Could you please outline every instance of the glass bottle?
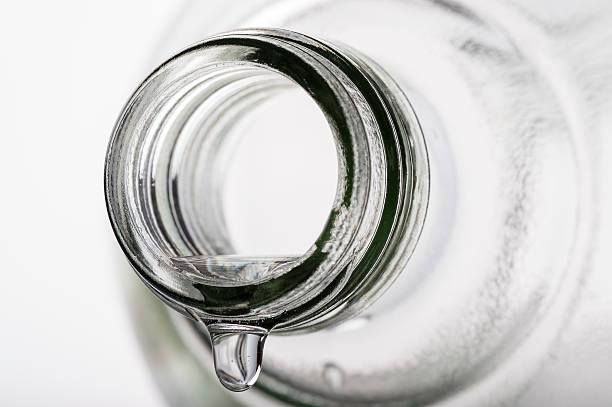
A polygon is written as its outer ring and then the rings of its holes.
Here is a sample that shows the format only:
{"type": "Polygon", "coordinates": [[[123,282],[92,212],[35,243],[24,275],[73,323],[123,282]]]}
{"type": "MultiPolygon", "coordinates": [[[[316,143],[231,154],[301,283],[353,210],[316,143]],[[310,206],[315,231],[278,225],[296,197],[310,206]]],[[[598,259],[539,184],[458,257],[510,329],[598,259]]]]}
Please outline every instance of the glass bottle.
{"type": "Polygon", "coordinates": [[[612,316],[611,294],[603,290],[591,297],[594,281],[611,288],[603,270],[612,262],[602,251],[606,238],[606,175],[604,130],[611,128],[606,112],[612,58],[606,50],[611,8],[601,1],[578,5],[573,2],[387,1],[283,1],[192,4],[166,46],[169,50],[205,38],[168,59],[143,82],[122,111],[109,146],[105,182],[108,211],[119,242],[138,275],[155,294],[189,320],[139,295],[133,304],[160,383],[173,404],[184,405],[492,405],[573,405],[572,396],[591,406],[610,404],[612,392],[599,386],[612,372],[610,346],[605,344],[612,327],[595,321],[612,316]],[[581,329],[600,333],[581,358],[573,361],[567,355],[583,347],[573,319],[596,309],[596,318],[581,329]],[[261,165],[272,178],[302,159],[304,170],[267,189],[247,176],[261,165]],[[304,197],[300,203],[285,200],[286,191],[314,184],[329,184],[335,178],[335,193],[304,197]],[[221,383],[232,391],[249,391],[238,395],[220,391],[210,380],[213,361],[221,383]],[[274,209],[273,216],[250,208],[259,200],[274,209]],[[335,154],[323,140],[311,142],[319,132],[335,141],[335,154]],[[575,363],[585,370],[585,378],[575,378],[575,363]],[[328,123],[331,135],[320,127],[322,116],[328,123]],[[300,122],[282,128],[287,118],[300,122]],[[262,216],[249,224],[248,215],[262,216]],[[561,354],[561,365],[551,356],[561,354]]]}

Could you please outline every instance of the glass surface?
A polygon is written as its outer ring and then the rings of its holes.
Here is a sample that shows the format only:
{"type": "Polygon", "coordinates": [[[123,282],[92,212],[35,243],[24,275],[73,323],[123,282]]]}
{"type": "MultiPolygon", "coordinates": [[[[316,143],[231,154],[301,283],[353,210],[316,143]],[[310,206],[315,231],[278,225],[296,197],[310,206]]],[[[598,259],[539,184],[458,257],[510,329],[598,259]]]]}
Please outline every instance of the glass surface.
{"type": "MultiPolygon", "coordinates": [[[[353,1],[265,2],[229,7],[229,3],[194,5],[188,10],[161,54],[167,57],[185,45],[217,32],[238,27],[282,27],[324,39],[342,52],[357,53],[360,67],[381,67],[399,88],[386,97],[403,94],[413,107],[427,145],[431,177],[427,217],[410,261],[400,267],[387,266],[398,278],[376,302],[365,301],[369,288],[336,304],[356,304],[353,311],[335,316],[328,307],[317,308],[314,332],[268,336],[261,377],[255,389],[231,399],[250,405],[553,405],[607,406],[612,398],[604,378],[612,376],[611,349],[605,345],[612,327],[603,321],[612,315],[610,286],[596,286],[612,262],[604,253],[605,232],[598,225],[608,218],[605,150],[610,108],[609,75],[610,6],[605,2],[489,2],[353,1]],[[581,342],[593,334],[589,347],[581,342]]],[[[206,330],[175,315],[165,331],[177,331],[189,350],[175,350],[175,355],[197,355],[197,365],[208,370],[212,364],[206,330]]],[[[194,405],[210,405],[196,383],[172,387],[173,377],[162,377],[169,394],[180,393],[194,405]]],[[[273,253],[275,260],[262,268],[284,274],[285,253],[273,253]]],[[[194,270],[211,272],[210,257],[198,257],[185,269],[194,270]]],[[[194,225],[216,210],[198,199],[194,225]]],[[[208,225],[197,233],[229,237],[219,245],[231,244],[231,237],[208,225]]],[[[339,190],[346,176],[341,160],[338,168],[339,190]]],[[[186,250],[177,257],[200,255],[206,250],[186,250]]],[[[295,319],[286,321],[288,330],[301,327],[295,319]]],[[[212,171],[195,171],[192,178],[203,177],[212,171]]],[[[261,263],[251,258],[238,267],[261,263]]]]}

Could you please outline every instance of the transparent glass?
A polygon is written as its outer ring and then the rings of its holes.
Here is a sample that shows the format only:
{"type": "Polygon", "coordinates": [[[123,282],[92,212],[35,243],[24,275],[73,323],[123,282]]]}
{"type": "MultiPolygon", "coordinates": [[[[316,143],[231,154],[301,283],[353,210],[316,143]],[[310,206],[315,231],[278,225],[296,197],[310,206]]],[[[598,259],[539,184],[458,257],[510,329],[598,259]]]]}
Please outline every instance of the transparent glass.
{"type": "MultiPolygon", "coordinates": [[[[143,280],[163,300],[196,322],[170,313],[140,291],[132,296],[138,329],[151,356],[154,372],[173,405],[523,405],[610,405],[612,393],[605,380],[612,375],[612,327],[611,260],[605,248],[610,241],[609,189],[608,140],[612,57],[609,52],[611,8],[606,2],[378,1],[324,1],[208,2],[190,5],[159,52],[164,60],[186,45],[207,38],[170,59],[141,85],[120,119],[108,155],[106,184],[110,215],[122,246],[143,280]],[[231,219],[224,178],[242,138],[251,136],[242,119],[261,113],[260,105],[295,90],[305,92],[325,115],[337,148],[336,193],[326,220],[313,244],[303,252],[254,254],[237,249],[237,223],[231,219]],[[219,364],[218,353],[263,362],[260,378],[250,391],[237,395],[222,391],[214,381],[213,356],[219,378],[234,391],[253,385],[260,364],[219,364]],[[209,37],[215,33],[240,27],[280,27],[294,31],[250,29],[209,37]]],[[[330,166],[316,158],[307,173],[322,180],[330,166]]],[[[245,186],[233,200],[248,204],[257,191],[245,186]]],[[[292,106],[276,105],[275,116],[288,115],[292,106]]],[[[270,216],[264,220],[271,225],[280,221],[270,216]]],[[[298,216],[308,216],[307,204],[298,216]]]]}

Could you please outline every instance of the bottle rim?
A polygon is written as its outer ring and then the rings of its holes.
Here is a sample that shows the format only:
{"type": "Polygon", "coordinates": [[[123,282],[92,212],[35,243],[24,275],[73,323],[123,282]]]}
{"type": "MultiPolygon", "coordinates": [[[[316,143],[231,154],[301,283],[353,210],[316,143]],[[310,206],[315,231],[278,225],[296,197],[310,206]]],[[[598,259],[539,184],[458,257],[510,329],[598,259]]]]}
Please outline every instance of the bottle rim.
{"type": "MultiPolygon", "coordinates": [[[[127,103],[116,124],[107,152],[105,172],[105,196],[111,224],[119,242],[136,272],[154,292],[173,308],[207,322],[241,322],[286,331],[324,326],[357,312],[376,298],[394,279],[408,260],[417,242],[426,214],[429,186],[429,170],[426,146],[418,121],[406,97],[388,75],[373,61],[346,46],[329,43],[287,30],[251,29],[220,34],[189,47],[162,64],[138,88],[127,103]],[[227,247],[215,247],[215,239],[224,233],[218,225],[198,238],[185,226],[189,221],[179,206],[185,192],[177,189],[177,181],[186,169],[172,163],[183,161],[179,146],[192,146],[177,129],[191,113],[217,90],[235,88],[223,101],[244,100],[257,101],[285,85],[287,80],[307,91],[324,113],[334,134],[338,155],[338,183],[335,202],[325,227],[313,246],[299,258],[264,279],[225,283],[221,281],[198,279],[189,259],[195,256],[223,255],[227,247]]],[[[204,158],[213,161],[217,150],[211,148],[204,158]]],[[[223,133],[215,135],[222,144],[223,133]]]]}

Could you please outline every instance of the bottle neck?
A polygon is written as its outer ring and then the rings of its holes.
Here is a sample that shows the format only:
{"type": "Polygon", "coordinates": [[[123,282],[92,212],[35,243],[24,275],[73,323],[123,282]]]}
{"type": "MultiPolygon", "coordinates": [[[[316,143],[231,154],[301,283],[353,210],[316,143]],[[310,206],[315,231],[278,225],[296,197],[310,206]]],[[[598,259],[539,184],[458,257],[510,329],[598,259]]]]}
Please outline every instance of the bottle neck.
{"type": "Polygon", "coordinates": [[[206,322],[255,326],[286,331],[313,329],[345,319],[369,304],[391,283],[407,261],[418,238],[427,208],[429,174],[426,150],[419,124],[405,96],[379,66],[352,50],[292,32],[277,30],[247,30],[219,35],[188,48],[159,67],[132,96],[118,122],[108,152],[106,175],[107,203],[113,226],[126,254],[143,280],[172,307],[206,322]],[[227,164],[227,127],[218,123],[232,123],[264,99],[295,85],[306,90],[328,119],[337,148],[338,178],[335,202],[322,232],[306,254],[293,257],[236,256],[220,215],[223,211],[216,178],[227,164]]]}

